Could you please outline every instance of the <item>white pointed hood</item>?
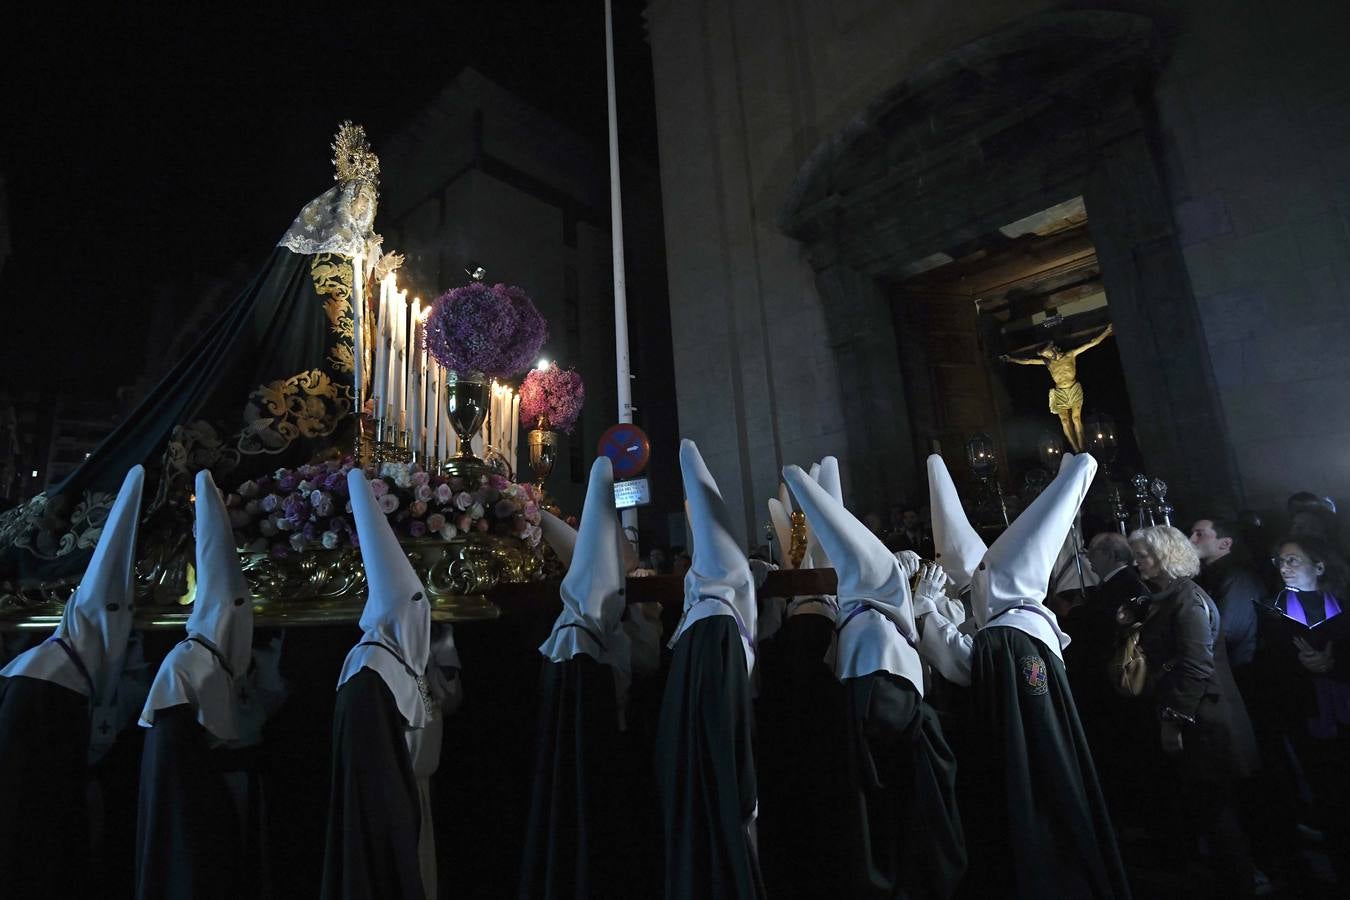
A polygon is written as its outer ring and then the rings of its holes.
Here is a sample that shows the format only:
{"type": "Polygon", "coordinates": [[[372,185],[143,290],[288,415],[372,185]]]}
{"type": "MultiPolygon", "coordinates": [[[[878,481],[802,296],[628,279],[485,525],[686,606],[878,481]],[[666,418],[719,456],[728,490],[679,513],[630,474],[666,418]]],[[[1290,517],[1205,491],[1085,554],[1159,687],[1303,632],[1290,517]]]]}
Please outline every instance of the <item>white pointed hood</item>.
{"type": "Polygon", "coordinates": [[[543,538],[561,562],[565,570],[570,567],[577,538],[577,532],[561,519],[546,510],[540,510],[541,519],[540,524],[543,538]]]}
{"type": "Polygon", "coordinates": [[[784,569],[793,569],[791,558],[791,535],[790,508],[778,498],[770,498],[767,503],[770,520],[777,541],[779,545],[780,566],[784,569]]]}
{"type": "MultiPolygon", "coordinates": [[[[842,506],[843,502],[842,486],[837,458],[832,456],[826,456],[820,462],[810,467],[810,478],[821,487],[842,506]]],[[[812,566],[818,568],[831,568],[832,564],[827,550],[822,546],[808,515],[809,530],[808,535],[808,555],[811,559],[812,566]]]]}
{"type": "Polygon", "coordinates": [[[937,562],[942,566],[957,593],[965,590],[970,584],[973,573],[987,552],[986,544],[968,521],[958,493],[942,457],[933,453],[927,460],[933,538],[937,562]]]}
{"type": "Polygon", "coordinates": [[[693,542],[691,566],[685,578],[684,615],[670,642],[672,647],[689,628],[703,619],[718,615],[730,615],[735,619],[745,652],[747,669],[753,671],[757,612],[753,578],[746,556],[734,536],[724,501],[694,442],[687,439],[681,441],[680,459],[693,542]]]}
{"type": "Polygon", "coordinates": [[[593,463],[571,566],[561,584],[560,592],[563,608],[548,638],[538,650],[554,662],[566,662],[581,653],[623,672],[630,669],[627,637],[620,626],[625,606],[626,565],[622,545],[626,543],[615,508],[612,465],[608,457],[601,456],[593,463]]]}
{"type": "Polygon", "coordinates": [[[92,706],[110,700],[121,675],[126,648],[133,622],[136,544],[145,469],[138,464],[129,470],[101,531],[93,555],[78,588],[65,605],[62,618],[51,638],[14,659],[0,674],[47,680],[89,696],[92,706]],[[79,660],[79,664],[57,643],[58,638],[79,660]]]}
{"type": "Polygon", "coordinates": [[[253,615],[251,591],[242,571],[230,522],[223,498],[207,469],[198,473],[195,486],[196,594],[186,626],[188,639],[172,649],[159,668],[141,716],[141,725],[152,726],[158,710],[185,703],[195,706],[199,723],[221,741],[238,740],[239,732],[234,684],[247,675],[252,653],[253,615]]]}
{"type": "Polygon", "coordinates": [[[1058,656],[1070,640],[1060,629],[1056,617],[1043,604],[1052,570],[1066,535],[1087,493],[1098,466],[1089,454],[1080,454],[1063,462],[1059,474],[992,545],[972,577],[972,616],[979,627],[1016,627],[1041,640],[1058,656]]]}
{"type": "Polygon", "coordinates": [[[363,632],[361,642],[348,653],[338,681],[338,688],[364,667],[382,676],[402,716],[412,728],[424,728],[432,718],[433,702],[424,679],[431,647],[431,612],[426,590],[398,541],[360,468],[348,472],[348,485],[368,587],[368,596],[359,624],[363,632]]]}
{"type": "Polygon", "coordinates": [[[799,506],[803,509],[820,544],[833,561],[838,580],[837,595],[839,606],[836,675],[841,678],[859,677],[882,669],[905,678],[923,693],[922,667],[916,648],[918,640],[908,582],[895,555],[827,490],[830,457],[822,466],[823,484],[818,486],[799,467],[789,466],[783,474],[799,506]],[[867,615],[869,610],[880,615],[867,615]]]}

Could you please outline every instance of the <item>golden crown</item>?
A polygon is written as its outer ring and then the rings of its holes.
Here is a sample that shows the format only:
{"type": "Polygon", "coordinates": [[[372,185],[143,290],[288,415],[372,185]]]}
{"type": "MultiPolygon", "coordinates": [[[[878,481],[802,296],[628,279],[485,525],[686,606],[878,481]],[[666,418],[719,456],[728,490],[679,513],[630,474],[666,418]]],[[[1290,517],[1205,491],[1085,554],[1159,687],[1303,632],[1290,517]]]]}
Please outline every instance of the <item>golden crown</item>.
{"type": "Polygon", "coordinates": [[[334,153],[332,162],[335,168],[335,180],[343,185],[356,181],[366,182],[373,188],[378,188],[380,168],[379,159],[372,150],[363,127],[345,120],[340,126],[331,147],[334,153]]]}

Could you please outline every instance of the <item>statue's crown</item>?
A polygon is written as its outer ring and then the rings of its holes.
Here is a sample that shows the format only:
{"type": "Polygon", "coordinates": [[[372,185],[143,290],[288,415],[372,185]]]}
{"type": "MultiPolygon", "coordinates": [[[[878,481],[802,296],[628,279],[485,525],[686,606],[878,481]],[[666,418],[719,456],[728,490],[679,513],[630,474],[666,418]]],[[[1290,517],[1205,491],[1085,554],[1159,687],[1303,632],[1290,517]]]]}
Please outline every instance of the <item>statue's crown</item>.
{"type": "Polygon", "coordinates": [[[380,166],[379,160],[369,144],[364,128],[345,120],[339,127],[331,147],[334,153],[332,161],[335,169],[335,180],[342,186],[355,181],[369,184],[373,189],[378,189],[380,166]]]}

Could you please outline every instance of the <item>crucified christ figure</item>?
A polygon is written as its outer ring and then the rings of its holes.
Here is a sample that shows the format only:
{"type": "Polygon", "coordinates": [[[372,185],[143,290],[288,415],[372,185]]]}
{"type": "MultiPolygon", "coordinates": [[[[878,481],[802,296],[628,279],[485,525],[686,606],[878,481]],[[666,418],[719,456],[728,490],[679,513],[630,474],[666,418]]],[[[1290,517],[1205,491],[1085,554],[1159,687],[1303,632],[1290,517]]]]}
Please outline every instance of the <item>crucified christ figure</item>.
{"type": "Polygon", "coordinates": [[[1083,452],[1085,446],[1082,413],[1084,391],[1076,376],[1076,359],[1079,355],[1096,346],[1113,334],[1113,325],[1108,325],[1100,334],[1075,349],[1064,351],[1052,342],[1043,347],[1033,358],[1020,358],[1004,355],[1000,356],[1001,361],[1022,365],[1046,366],[1055,386],[1049,392],[1049,410],[1059,417],[1063,431],[1069,444],[1075,453],[1083,452]]]}

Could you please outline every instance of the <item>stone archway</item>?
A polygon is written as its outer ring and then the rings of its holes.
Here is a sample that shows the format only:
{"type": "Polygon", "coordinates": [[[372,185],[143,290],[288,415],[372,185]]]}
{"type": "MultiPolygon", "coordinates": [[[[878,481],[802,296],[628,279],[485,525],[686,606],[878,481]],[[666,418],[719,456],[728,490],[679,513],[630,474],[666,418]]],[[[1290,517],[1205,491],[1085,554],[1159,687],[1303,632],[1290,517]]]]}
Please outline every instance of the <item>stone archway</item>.
{"type": "Polygon", "coordinates": [[[846,391],[842,410],[852,445],[866,448],[852,460],[856,489],[892,490],[896,462],[913,467],[921,453],[907,427],[908,413],[892,327],[877,297],[879,280],[897,278],[916,262],[939,252],[954,255],[980,235],[1076,195],[1085,198],[1133,407],[1140,412],[1135,435],[1149,465],[1173,483],[1174,497],[1236,500],[1238,493],[1208,354],[1153,148],[1151,88],[1161,50],[1150,20],[1126,13],[1089,11],[1034,15],[953,51],[904,79],[816,149],[794,181],[779,218],[781,229],[807,246],[846,391]],[[879,432],[874,423],[890,419],[896,426],[879,432]]]}

